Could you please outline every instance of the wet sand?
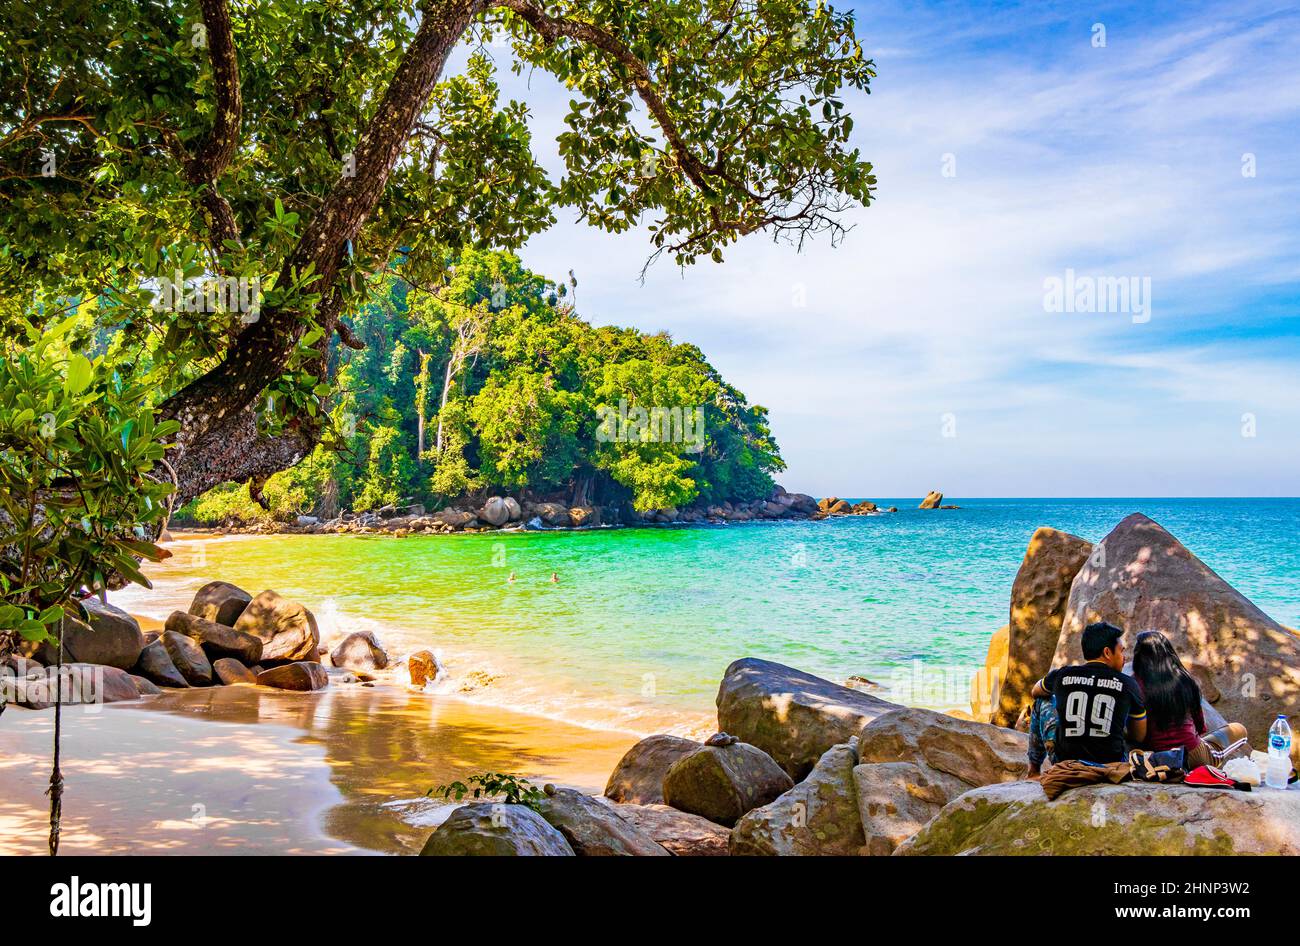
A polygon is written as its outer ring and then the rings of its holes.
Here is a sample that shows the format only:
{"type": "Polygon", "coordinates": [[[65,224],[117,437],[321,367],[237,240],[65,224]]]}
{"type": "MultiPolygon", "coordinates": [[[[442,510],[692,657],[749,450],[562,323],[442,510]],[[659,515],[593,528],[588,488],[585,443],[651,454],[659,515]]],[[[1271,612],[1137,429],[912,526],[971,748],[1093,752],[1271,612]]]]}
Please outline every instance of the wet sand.
{"type": "MultiPolygon", "coordinates": [[[[598,792],[621,755],[636,739],[630,734],[595,730],[389,685],[332,684],[315,694],[286,693],[245,685],[169,692],[152,700],[70,710],[63,717],[64,789],[63,854],[261,854],[414,853],[452,808],[447,802],[425,798],[426,789],[484,771],[509,773],[598,792]]],[[[48,784],[54,713],[10,708],[0,718],[0,854],[45,854],[48,829],[48,784]]]]}

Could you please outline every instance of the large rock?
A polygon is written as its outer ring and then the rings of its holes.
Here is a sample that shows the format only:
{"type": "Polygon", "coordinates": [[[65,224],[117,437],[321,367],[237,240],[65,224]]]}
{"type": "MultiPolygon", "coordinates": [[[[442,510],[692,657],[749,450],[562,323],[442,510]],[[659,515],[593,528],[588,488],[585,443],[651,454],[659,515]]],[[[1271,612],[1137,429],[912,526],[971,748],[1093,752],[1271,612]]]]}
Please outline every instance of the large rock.
{"type": "Polygon", "coordinates": [[[288,600],[270,589],[258,595],[247,607],[236,622],[235,629],[261,639],[264,644],[260,662],[318,660],[319,633],[314,615],[300,603],[288,600]]]}
{"type": "Polygon", "coordinates": [[[793,781],[768,754],[754,746],[742,742],[723,746],[705,746],[682,758],[670,768],[664,779],[663,790],[665,803],[679,810],[699,815],[717,823],[731,827],[750,810],[768,804],[793,787],[793,781]]]}
{"type": "Polygon", "coordinates": [[[1148,783],[1091,786],[1071,789],[1049,803],[1039,782],[1021,782],[989,786],[968,792],[945,807],[936,818],[898,848],[897,855],[1013,854],[1089,856],[1162,855],[1300,854],[1300,790],[1243,792],[1148,783]]]}
{"type": "Polygon", "coordinates": [[[475,803],[458,808],[431,834],[420,853],[424,856],[574,856],[574,851],[564,836],[537,813],[524,805],[489,803],[475,803]]]}
{"type": "Polygon", "coordinates": [[[569,527],[572,523],[569,511],[563,504],[551,502],[537,503],[534,509],[535,515],[540,518],[547,525],[555,527],[569,527]]]}
{"type": "Polygon", "coordinates": [[[943,497],[943,493],[939,491],[928,491],[926,496],[920,504],[918,508],[923,509],[934,509],[939,508],[942,503],[943,497]]]}
{"type": "MultiPolygon", "coordinates": [[[[81,602],[88,614],[88,622],[72,616],[73,609],[69,607],[69,615],[63,621],[63,663],[77,662],[109,666],[129,671],[135,664],[146,643],[137,621],[124,611],[111,605],[102,603],[96,598],[88,598],[81,602]]],[[[42,662],[51,665],[57,663],[57,643],[46,642],[40,646],[37,656],[42,662]]]]}
{"type": "MultiPolygon", "coordinates": [[[[1166,530],[1144,515],[1133,513],[1108,534],[1074,579],[1053,666],[1082,660],[1080,640],[1084,627],[1095,620],[1109,621],[1128,630],[1129,647],[1137,631],[1160,629],[1171,641],[1187,668],[1200,681],[1204,695],[1225,718],[1245,724],[1254,743],[1260,746],[1278,713],[1294,717],[1300,712],[1300,636],[1271,619],[1190,552],[1166,530]]],[[[1300,740],[1292,740],[1292,759],[1300,764],[1300,740]]]]}
{"type": "Polygon", "coordinates": [[[571,524],[576,527],[591,526],[595,526],[600,524],[600,516],[599,512],[595,507],[589,506],[575,506],[568,510],[571,524]]]}
{"type": "Polygon", "coordinates": [[[912,836],[936,815],[950,799],[957,797],[969,788],[959,780],[936,772],[914,762],[888,762],[858,765],[853,771],[860,824],[864,835],[863,853],[870,856],[888,856],[904,841],[912,836]]]}
{"type": "Polygon", "coordinates": [[[385,669],[389,663],[389,658],[387,653],[371,631],[359,631],[348,634],[335,648],[329,656],[334,666],[353,670],[370,671],[385,669]]]}
{"type": "Polygon", "coordinates": [[[853,771],[859,814],[864,833],[864,853],[878,856],[888,854],[949,802],[974,787],[1019,779],[1026,770],[1027,736],[1017,732],[924,709],[903,708],[883,716],[864,727],[857,746],[861,763],[853,771]]]}
{"type": "Polygon", "coordinates": [[[63,705],[90,705],[135,700],[141,696],[131,673],[112,666],[74,662],[64,664],[61,669],[53,667],[30,671],[24,676],[14,681],[14,703],[32,709],[45,709],[53,707],[61,699],[63,705]]]}
{"type": "Polygon", "coordinates": [[[212,661],[214,675],[223,685],[231,685],[243,683],[252,684],[257,684],[257,674],[235,658],[225,657],[212,661]]]}
{"type": "Polygon", "coordinates": [[[432,518],[444,525],[456,529],[462,529],[478,522],[475,513],[449,508],[435,512],[432,518]]]}
{"type": "Polygon", "coordinates": [[[909,761],[920,763],[932,770],[952,776],[972,787],[1019,779],[1026,772],[1028,737],[1023,733],[978,722],[958,719],[946,714],[919,708],[902,708],[881,717],[864,727],[860,735],[858,751],[862,763],[909,761]]]}
{"type": "Polygon", "coordinates": [[[621,818],[643,831],[674,856],[727,856],[730,832],[727,828],[699,816],[683,812],[663,804],[610,804],[621,818]]]}
{"type": "Polygon", "coordinates": [[[649,834],[621,817],[614,808],[578,791],[546,786],[546,797],[537,806],[538,813],[567,840],[575,853],[580,856],[668,856],[668,851],[649,834]]]}
{"type": "Polygon", "coordinates": [[[160,686],[176,688],[186,688],[191,686],[178,669],[160,638],[154,638],[142,650],[136,664],[133,669],[134,673],[160,686]]]}
{"type": "Polygon", "coordinates": [[[895,704],[780,664],[756,658],[744,658],[731,663],[723,677],[717,697],[719,728],[770,754],[794,780],[802,779],[830,747],[847,742],[872,720],[899,707],[895,704]]]}
{"type": "Polygon", "coordinates": [[[660,804],[664,801],[662,787],[664,778],[673,764],[701,747],[701,743],[672,735],[660,734],[644,738],[627,751],[613,770],[605,788],[604,796],[616,802],[645,805],[660,804]]]}
{"type": "Polygon", "coordinates": [[[186,612],[174,611],[166,621],[165,629],[185,635],[198,642],[210,660],[226,657],[232,657],[247,665],[257,664],[262,658],[264,645],[261,639],[243,631],[186,612]]]}
{"type": "Polygon", "coordinates": [[[864,837],[853,773],[858,761],[855,741],[828,749],[806,779],[768,805],[750,811],[741,818],[731,833],[729,850],[732,855],[776,855],[781,856],[858,855],[864,846],[864,837]]]}
{"type": "Polygon", "coordinates": [[[992,718],[1006,676],[1008,659],[1010,628],[1006,624],[992,635],[986,655],[984,665],[972,678],[970,699],[971,715],[973,719],[986,722],[992,718]]]}
{"type": "Polygon", "coordinates": [[[161,640],[173,664],[187,682],[192,686],[209,686],[212,682],[212,667],[207,657],[197,641],[176,631],[168,630],[161,635],[161,640]]]}
{"type": "Polygon", "coordinates": [[[1031,702],[1030,692],[1034,683],[1049,670],[1058,644],[1073,580],[1092,552],[1094,546],[1085,539],[1049,527],[1040,527],[1033,535],[1012,587],[1006,665],[1000,688],[993,697],[993,712],[989,720],[999,726],[1014,726],[1019,715],[1031,702]]]}
{"type": "Polygon", "coordinates": [[[495,496],[488,499],[478,514],[478,518],[487,524],[497,527],[505,525],[510,519],[510,509],[503,497],[495,496]]]}
{"type": "Polygon", "coordinates": [[[328,685],[328,673],[318,662],[300,661],[267,669],[256,675],[256,683],[265,686],[294,691],[312,691],[321,689],[328,685]]]}
{"type": "Polygon", "coordinates": [[[209,621],[233,627],[244,610],[251,601],[251,595],[235,585],[221,581],[213,581],[205,585],[198,590],[189,608],[189,613],[209,621]]]}
{"type": "Polygon", "coordinates": [[[510,521],[518,521],[522,515],[522,510],[518,501],[513,497],[504,497],[503,501],[506,507],[510,521]]]}

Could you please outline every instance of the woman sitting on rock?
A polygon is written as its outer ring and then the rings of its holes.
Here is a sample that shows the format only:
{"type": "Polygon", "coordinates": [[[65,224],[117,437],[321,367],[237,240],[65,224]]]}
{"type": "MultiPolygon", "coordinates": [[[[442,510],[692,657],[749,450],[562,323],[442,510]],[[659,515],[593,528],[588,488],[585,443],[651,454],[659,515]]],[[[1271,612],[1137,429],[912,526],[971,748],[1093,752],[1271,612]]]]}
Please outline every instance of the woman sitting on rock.
{"type": "Polygon", "coordinates": [[[1186,749],[1185,769],[1189,771],[1201,765],[1221,765],[1225,760],[1242,751],[1249,751],[1246,728],[1238,723],[1229,723],[1214,732],[1206,733],[1201,691],[1197,682],[1185,668],[1170,641],[1160,631],[1148,630],[1137,635],[1132,662],[1133,673],[1142,692],[1148,715],[1148,725],[1144,748],[1154,751],[1186,749]]]}

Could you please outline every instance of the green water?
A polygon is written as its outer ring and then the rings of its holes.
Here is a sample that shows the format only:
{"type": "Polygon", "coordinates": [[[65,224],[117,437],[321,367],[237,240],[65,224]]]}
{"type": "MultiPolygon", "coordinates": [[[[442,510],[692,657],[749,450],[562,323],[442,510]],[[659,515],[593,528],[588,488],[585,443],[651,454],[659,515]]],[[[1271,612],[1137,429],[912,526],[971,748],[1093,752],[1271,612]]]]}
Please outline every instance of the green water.
{"type": "Polygon", "coordinates": [[[750,654],[788,663],[839,681],[858,673],[882,684],[890,698],[928,705],[962,705],[971,673],[981,664],[990,634],[1006,620],[1010,586],[1033,529],[1046,523],[1096,541],[1129,512],[1142,511],[1156,519],[1274,618],[1293,627],[1300,624],[1300,500],[987,500],[962,502],[962,510],[917,511],[914,500],[893,500],[904,512],[865,518],[705,527],[431,536],[273,536],[175,544],[173,560],[152,570],[156,591],[130,590],[113,597],[122,606],[159,617],[187,604],[196,587],[216,577],[255,591],[269,587],[308,603],[319,617],[324,641],[355,628],[370,627],[399,655],[422,646],[434,648],[449,673],[440,686],[454,690],[489,673],[495,679],[465,697],[590,724],[640,731],[707,729],[718,681],[728,662],[750,654]]]}

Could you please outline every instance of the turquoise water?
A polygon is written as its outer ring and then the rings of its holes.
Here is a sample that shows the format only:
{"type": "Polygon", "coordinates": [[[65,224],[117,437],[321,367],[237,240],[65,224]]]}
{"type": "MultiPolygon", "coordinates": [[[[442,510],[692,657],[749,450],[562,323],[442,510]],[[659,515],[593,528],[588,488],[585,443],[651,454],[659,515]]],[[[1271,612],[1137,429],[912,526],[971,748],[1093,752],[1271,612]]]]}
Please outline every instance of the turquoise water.
{"type": "Polygon", "coordinates": [[[916,511],[916,499],[885,500],[903,511],[874,517],[702,527],[438,536],[276,536],[177,545],[174,560],[154,570],[157,592],[131,591],[115,599],[142,612],[164,614],[210,577],[232,581],[253,591],[268,586],[309,603],[321,618],[325,638],[360,626],[372,627],[399,653],[431,645],[450,670],[445,686],[460,687],[478,672],[496,676],[491,685],[470,691],[469,698],[632,731],[706,729],[719,678],[729,662],[741,656],[769,657],[839,681],[859,673],[885,686],[888,696],[925,705],[960,705],[967,700],[969,676],[982,662],[990,634],[1007,620],[1009,590],[1029,538],[1039,525],[1051,525],[1096,541],[1127,514],[1140,510],[1158,521],[1272,617],[1288,626],[1300,626],[1300,499],[958,500],[961,510],[916,511]]]}

